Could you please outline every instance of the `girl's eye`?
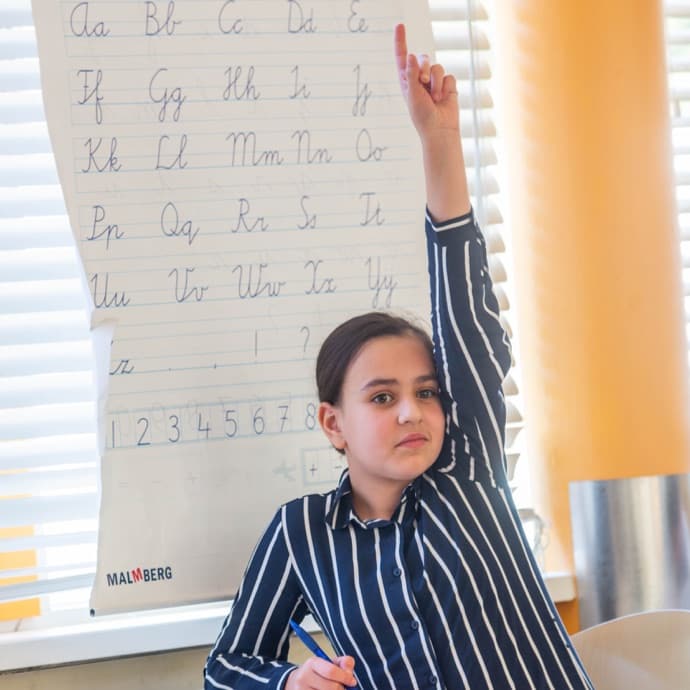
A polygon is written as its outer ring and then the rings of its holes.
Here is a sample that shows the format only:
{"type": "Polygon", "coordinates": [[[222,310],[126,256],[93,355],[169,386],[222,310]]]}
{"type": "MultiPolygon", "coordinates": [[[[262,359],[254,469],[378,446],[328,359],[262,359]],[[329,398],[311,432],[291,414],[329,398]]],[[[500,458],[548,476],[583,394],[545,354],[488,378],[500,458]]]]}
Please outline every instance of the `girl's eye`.
{"type": "Polygon", "coordinates": [[[379,393],[372,398],[372,402],[379,404],[386,404],[392,401],[393,397],[390,393],[382,392],[384,393],[379,393]]]}
{"type": "Polygon", "coordinates": [[[437,397],[439,394],[438,390],[434,389],[424,389],[418,392],[418,397],[422,399],[431,399],[437,397]]]}

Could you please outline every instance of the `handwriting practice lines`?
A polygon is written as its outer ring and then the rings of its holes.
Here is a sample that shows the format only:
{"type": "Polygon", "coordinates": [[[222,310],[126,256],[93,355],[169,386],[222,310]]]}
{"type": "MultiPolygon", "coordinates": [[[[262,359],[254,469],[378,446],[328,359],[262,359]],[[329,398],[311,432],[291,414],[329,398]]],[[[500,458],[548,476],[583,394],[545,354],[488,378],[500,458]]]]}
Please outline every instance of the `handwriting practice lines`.
{"type": "Polygon", "coordinates": [[[92,326],[112,325],[108,396],[100,428],[103,436],[101,531],[93,607],[101,611],[229,596],[239,581],[247,556],[267,519],[280,501],[334,484],[345,464],[325,446],[318,426],[313,378],[314,357],[324,336],[347,316],[373,309],[391,309],[425,316],[428,312],[422,223],[423,187],[418,146],[400,96],[392,55],[392,28],[405,20],[417,45],[432,46],[428,10],[412,0],[95,0],[85,2],[33,0],[45,103],[59,173],[92,304],[92,326]],[[127,591],[107,586],[106,573],[122,569],[150,557],[172,567],[172,579],[127,591]]]}

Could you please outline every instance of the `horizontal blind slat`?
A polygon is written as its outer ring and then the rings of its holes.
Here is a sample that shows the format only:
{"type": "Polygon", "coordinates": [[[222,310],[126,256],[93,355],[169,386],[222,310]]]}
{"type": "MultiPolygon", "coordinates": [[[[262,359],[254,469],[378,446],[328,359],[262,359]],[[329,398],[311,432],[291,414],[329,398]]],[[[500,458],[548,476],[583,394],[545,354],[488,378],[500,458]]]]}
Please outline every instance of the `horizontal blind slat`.
{"type": "MultiPolygon", "coordinates": [[[[678,116],[672,116],[671,120],[671,124],[674,134],[677,134],[681,130],[690,128],[690,116],[686,117],[678,116]]],[[[679,153],[690,153],[690,148],[687,144],[685,145],[681,142],[678,143],[679,149],[674,144],[674,152],[679,153]]]]}
{"type": "Polygon", "coordinates": [[[33,25],[31,5],[30,0],[3,0],[0,6],[0,27],[8,27],[33,25]]]}
{"type": "Polygon", "coordinates": [[[16,218],[24,216],[58,216],[65,213],[65,205],[60,185],[34,185],[32,186],[19,186],[11,189],[11,194],[8,188],[0,188],[0,219],[16,218]]]}
{"type": "Polygon", "coordinates": [[[0,280],[4,284],[15,282],[73,279],[79,277],[77,266],[77,255],[74,249],[70,247],[55,247],[48,249],[26,249],[0,252],[0,280]]]}
{"type": "Polygon", "coordinates": [[[501,312],[505,312],[509,309],[510,305],[507,294],[500,284],[494,286],[494,290],[501,312]]]}
{"type": "Polygon", "coordinates": [[[667,46],[687,46],[690,42],[690,30],[673,26],[666,34],[666,40],[667,46]]]}
{"type": "Polygon", "coordinates": [[[486,35],[478,25],[474,24],[471,35],[467,28],[466,23],[459,21],[432,21],[432,28],[437,56],[439,52],[445,50],[475,52],[488,51],[490,48],[490,44],[486,35]]]}
{"type": "Polygon", "coordinates": [[[429,4],[432,22],[449,20],[465,22],[470,18],[475,21],[488,19],[485,8],[479,3],[469,3],[470,7],[468,9],[468,3],[462,3],[457,0],[430,0],[429,4]]]}
{"type": "Polygon", "coordinates": [[[507,423],[512,424],[523,421],[523,417],[517,407],[511,402],[507,400],[506,409],[506,415],[507,423]]]}
{"type": "Polygon", "coordinates": [[[37,57],[28,57],[26,58],[0,61],[0,92],[15,92],[40,89],[41,85],[40,80],[39,62],[37,57]]]}
{"type": "Polygon", "coordinates": [[[65,591],[69,589],[76,589],[91,586],[95,575],[95,568],[88,570],[81,574],[64,577],[46,578],[31,582],[0,586],[0,600],[4,602],[29,598],[55,592],[65,591]]]}
{"type": "Polygon", "coordinates": [[[439,63],[443,64],[446,72],[455,76],[458,81],[470,80],[473,77],[480,80],[488,80],[491,75],[491,71],[488,58],[481,56],[476,57],[473,65],[466,55],[453,50],[442,49],[437,52],[436,58],[439,63]]]}
{"type": "Polygon", "coordinates": [[[489,89],[485,82],[479,82],[473,87],[468,81],[461,81],[457,83],[458,89],[458,97],[460,103],[469,103],[473,102],[475,108],[488,109],[493,108],[494,103],[489,89]]]}
{"type": "Polygon", "coordinates": [[[68,434],[87,433],[94,429],[96,421],[95,406],[90,402],[75,402],[69,403],[51,404],[5,409],[0,417],[0,441],[43,436],[47,434],[68,434]]]}
{"type": "Polygon", "coordinates": [[[480,181],[475,176],[471,176],[468,180],[468,184],[469,192],[471,197],[476,197],[480,192],[484,194],[497,194],[500,190],[497,182],[493,176],[484,171],[483,170],[480,181]]]}
{"type": "Polygon", "coordinates": [[[46,123],[27,122],[23,123],[0,124],[0,156],[39,153],[48,154],[53,158],[52,149],[46,123]]]}
{"type": "Polygon", "coordinates": [[[675,170],[675,178],[677,186],[690,186],[690,169],[684,169],[680,170],[675,170]]]}
{"type": "Polygon", "coordinates": [[[77,495],[55,496],[32,496],[19,499],[8,500],[6,499],[0,500],[0,525],[7,527],[18,527],[30,524],[39,524],[43,522],[48,522],[89,519],[98,512],[98,494],[95,490],[87,493],[77,495]]]}
{"type": "Polygon", "coordinates": [[[75,334],[81,335],[83,339],[88,337],[88,321],[85,310],[74,310],[65,311],[0,315],[0,343],[6,346],[13,345],[24,345],[50,343],[55,343],[74,340],[75,334]]]}
{"type": "Polygon", "coordinates": [[[0,27],[0,60],[5,60],[17,58],[27,58],[37,56],[36,36],[33,26],[12,26],[14,27],[4,28],[0,27]]]}
{"type": "Polygon", "coordinates": [[[94,431],[90,429],[89,433],[77,434],[62,433],[55,435],[45,434],[41,436],[29,439],[14,439],[0,444],[0,470],[8,470],[12,471],[23,468],[28,468],[75,463],[86,463],[94,461],[98,456],[97,440],[94,431]]]}
{"type": "MultiPolygon", "coordinates": [[[[70,490],[78,491],[84,489],[96,490],[98,481],[96,463],[88,465],[79,464],[68,466],[68,470],[57,467],[5,474],[0,485],[0,491],[3,495],[40,494],[59,491],[69,495],[70,490]]],[[[0,540],[0,551],[7,550],[3,540],[0,540]]]]}
{"type": "Polygon", "coordinates": [[[499,256],[488,255],[488,263],[489,273],[493,283],[495,284],[507,282],[507,273],[503,262],[499,256]]]}
{"type": "MultiPolygon", "coordinates": [[[[503,329],[504,329],[507,334],[509,339],[513,340],[513,333],[511,325],[507,317],[510,312],[510,307],[508,303],[505,308],[499,316],[499,320],[503,329]]],[[[514,367],[515,362],[514,358],[511,358],[511,362],[514,367]]],[[[506,297],[507,300],[507,294],[506,297]]]]}
{"type": "Polygon", "coordinates": [[[51,247],[74,247],[74,242],[67,214],[35,216],[24,216],[20,218],[0,218],[0,251],[27,249],[33,248],[38,249],[51,247]]]}
{"type": "Polygon", "coordinates": [[[667,67],[670,73],[672,79],[675,75],[674,73],[690,71],[690,57],[683,55],[675,55],[671,54],[667,63],[667,67]]]}
{"type": "Polygon", "coordinates": [[[512,374],[509,373],[504,380],[502,385],[503,393],[507,396],[515,396],[519,394],[518,386],[516,381],[512,374]]]}
{"type": "Polygon", "coordinates": [[[484,233],[488,251],[493,254],[502,253],[506,252],[506,247],[503,235],[504,230],[502,225],[493,225],[487,224],[484,229],[484,233]]]}
{"type": "Polygon", "coordinates": [[[36,550],[49,547],[50,548],[65,546],[69,547],[82,544],[91,546],[95,548],[97,537],[97,529],[89,531],[70,532],[55,534],[38,534],[22,537],[0,539],[0,553],[24,550],[36,550]]]}
{"type": "MultiPolygon", "coordinates": [[[[36,577],[40,580],[51,580],[60,577],[65,577],[92,571],[95,565],[95,560],[81,560],[80,562],[76,562],[63,565],[44,565],[40,564],[34,567],[0,570],[0,577],[36,577]]],[[[0,588],[0,592],[4,591],[0,588]]]]}
{"type": "Polygon", "coordinates": [[[666,17],[672,19],[676,18],[681,19],[686,18],[690,18],[690,4],[686,1],[681,0],[679,1],[667,1],[664,4],[664,10],[666,17]]]}
{"type": "MultiPolygon", "coordinates": [[[[85,403],[94,399],[94,385],[91,370],[73,371],[67,373],[56,373],[52,372],[41,375],[25,376],[14,376],[7,378],[0,378],[0,414],[5,410],[17,407],[34,407],[44,404],[56,404],[61,402],[74,403],[85,403]]],[[[90,360],[85,360],[84,364],[88,366],[90,360]]]]}
{"type": "Polygon", "coordinates": [[[462,135],[467,138],[496,138],[496,128],[492,118],[493,116],[491,110],[479,110],[474,113],[463,110],[460,116],[460,125],[462,135]]]}
{"type": "Polygon", "coordinates": [[[678,213],[690,213],[690,199],[682,198],[677,200],[678,213]]]}
{"type": "MultiPolygon", "coordinates": [[[[673,150],[676,155],[682,156],[686,156],[690,155],[690,143],[687,144],[680,142],[673,144],[673,150]]],[[[684,129],[688,126],[684,124],[683,129],[684,129]]],[[[688,120],[688,124],[690,124],[690,120],[688,120]]]]}
{"type": "Polygon", "coordinates": [[[42,97],[40,89],[29,89],[29,90],[14,92],[0,92],[0,123],[6,124],[11,123],[31,122],[44,121],[45,119],[42,97]]]}
{"type": "Polygon", "coordinates": [[[491,231],[491,226],[496,226],[500,224],[503,224],[504,220],[500,210],[494,199],[490,197],[484,201],[484,211],[485,215],[484,228],[489,228],[491,231]]]}
{"type": "Polygon", "coordinates": [[[9,188],[19,185],[55,185],[59,184],[55,161],[52,153],[23,153],[21,154],[0,155],[0,187],[9,188]]]}
{"type": "Polygon", "coordinates": [[[497,158],[494,147],[489,140],[481,140],[478,146],[471,146],[469,141],[466,142],[463,136],[464,156],[465,163],[467,168],[473,168],[477,166],[485,167],[498,164],[497,158]]]}
{"type": "Polygon", "coordinates": [[[506,424],[505,445],[506,448],[512,448],[515,444],[518,437],[523,428],[523,422],[521,421],[514,424],[506,424]]]}
{"type": "Polygon", "coordinates": [[[66,311],[85,303],[85,299],[80,279],[65,279],[63,280],[4,283],[0,283],[0,315],[5,314],[46,311],[66,311]]]}
{"type": "MultiPolygon", "coordinates": [[[[681,101],[681,102],[690,100],[690,84],[688,83],[671,80],[669,87],[669,94],[671,99],[677,101],[681,101]]],[[[688,32],[688,37],[690,40],[690,32],[688,32]]]]}
{"type": "Polygon", "coordinates": [[[83,340],[71,340],[55,343],[42,343],[23,346],[0,346],[0,378],[5,378],[70,372],[91,371],[92,352],[90,339],[83,340]]]}

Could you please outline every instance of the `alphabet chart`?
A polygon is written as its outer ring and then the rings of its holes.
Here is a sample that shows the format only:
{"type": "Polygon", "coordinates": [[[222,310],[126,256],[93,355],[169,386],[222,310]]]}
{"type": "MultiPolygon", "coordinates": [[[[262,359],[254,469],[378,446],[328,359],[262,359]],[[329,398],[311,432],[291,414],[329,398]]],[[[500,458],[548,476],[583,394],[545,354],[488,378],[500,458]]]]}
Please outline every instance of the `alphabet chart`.
{"type": "Polygon", "coordinates": [[[98,566],[91,607],[101,612],[232,597],[257,538],[280,503],[303,493],[333,489],[345,465],[319,430],[313,363],[320,344],[331,329],[349,316],[377,308],[428,319],[428,293],[423,231],[424,190],[419,146],[400,94],[393,54],[393,26],[404,20],[410,45],[418,52],[433,51],[428,8],[417,0],[33,0],[46,112],[65,199],[92,302],[92,329],[112,328],[106,402],[101,415],[102,495],[98,566]],[[153,581],[121,574],[160,570],[171,575],[153,581]]]}

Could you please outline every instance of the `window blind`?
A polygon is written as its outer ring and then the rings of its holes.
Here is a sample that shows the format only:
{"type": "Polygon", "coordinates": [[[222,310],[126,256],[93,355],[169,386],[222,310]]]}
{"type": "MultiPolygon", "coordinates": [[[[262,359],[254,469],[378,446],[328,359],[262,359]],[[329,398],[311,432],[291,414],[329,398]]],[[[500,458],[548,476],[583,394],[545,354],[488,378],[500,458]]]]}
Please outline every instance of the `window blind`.
{"type": "MultiPolygon", "coordinates": [[[[36,48],[29,0],[13,0],[0,8],[0,279],[0,555],[0,598],[40,597],[41,612],[72,606],[87,610],[88,589],[95,565],[98,500],[98,471],[87,306],[81,287],[79,266],[57,178],[42,107],[36,48]]],[[[458,79],[461,107],[461,124],[472,202],[485,234],[490,254],[490,270],[499,299],[504,325],[511,332],[510,288],[505,263],[506,247],[498,181],[490,63],[489,17],[483,4],[470,0],[430,0],[437,57],[458,79]]],[[[508,412],[507,442],[510,467],[518,460],[516,439],[522,426],[518,387],[512,374],[505,383],[508,412]]],[[[15,604],[14,619],[25,614],[15,604]]]]}
{"type": "MultiPolygon", "coordinates": [[[[690,343],[690,0],[666,0],[664,4],[666,27],[667,70],[668,70],[673,151],[679,230],[680,234],[686,327],[687,339],[690,343]]],[[[690,349],[687,356],[690,363],[690,349]]]]}
{"type": "Polygon", "coordinates": [[[60,598],[49,593],[89,586],[95,563],[98,502],[97,456],[87,303],[82,287],[80,269],[62,197],[43,112],[37,52],[29,0],[11,0],[0,5],[0,600],[11,600],[0,606],[0,619],[14,619],[60,608],[60,598]]]}

